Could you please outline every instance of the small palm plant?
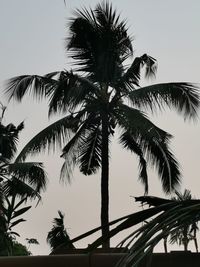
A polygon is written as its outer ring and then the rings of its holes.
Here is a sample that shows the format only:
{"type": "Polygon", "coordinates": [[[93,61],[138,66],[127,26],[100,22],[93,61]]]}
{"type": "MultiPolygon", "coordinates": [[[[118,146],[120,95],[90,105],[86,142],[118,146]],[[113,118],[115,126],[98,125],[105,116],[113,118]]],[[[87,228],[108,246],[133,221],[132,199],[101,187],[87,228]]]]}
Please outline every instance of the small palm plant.
{"type": "MultiPolygon", "coordinates": [[[[183,225],[170,235],[170,241],[168,241],[172,244],[176,243],[184,246],[184,250],[187,251],[188,249],[188,245],[190,241],[194,241],[195,249],[196,247],[196,252],[198,252],[198,246],[197,239],[196,235],[198,230],[199,230],[198,226],[198,222],[193,222],[192,220],[190,221],[186,221],[183,225]]],[[[176,197],[173,199],[178,201],[191,200],[192,198],[192,196],[190,191],[186,189],[183,194],[180,193],[176,191],[176,197]]]]}
{"type": "Polygon", "coordinates": [[[72,249],[70,248],[75,248],[73,244],[72,244],[68,234],[64,226],[64,214],[60,211],[58,211],[59,218],[54,218],[53,222],[53,226],[51,230],[48,233],[47,237],[47,241],[50,246],[52,250],[52,251],[58,248],[62,247],[72,249]]]}

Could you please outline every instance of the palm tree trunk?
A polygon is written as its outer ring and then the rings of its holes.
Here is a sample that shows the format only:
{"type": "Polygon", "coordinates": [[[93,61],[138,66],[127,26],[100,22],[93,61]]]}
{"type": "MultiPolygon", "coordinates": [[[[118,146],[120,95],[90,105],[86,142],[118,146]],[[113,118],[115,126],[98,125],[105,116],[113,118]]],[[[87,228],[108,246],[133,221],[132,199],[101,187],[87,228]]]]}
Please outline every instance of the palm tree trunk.
{"type": "Polygon", "coordinates": [[[167,245],[167,238],[168,237],[164,238],[164,250],[166,254],[168,252],[167,245]]]}
{"type": "MultiPolygon", "coordinates": [[[[108,116],[106,113],[102,114],[102,148],[101,155],[102,157],[101,162],[102,166],[101,179],[101,219],[102,233],[102,237],[104,237],[108,235],[109,231],[109,224],[108,226],[109,220],[109,147],[108,149],[109,145],[108,134],[109,136],[108,127],[108,116]]],[[[102,247],[105,248],[109,248],[110,246],[110,241],[108,240],[103,243],[102,247]]]]}

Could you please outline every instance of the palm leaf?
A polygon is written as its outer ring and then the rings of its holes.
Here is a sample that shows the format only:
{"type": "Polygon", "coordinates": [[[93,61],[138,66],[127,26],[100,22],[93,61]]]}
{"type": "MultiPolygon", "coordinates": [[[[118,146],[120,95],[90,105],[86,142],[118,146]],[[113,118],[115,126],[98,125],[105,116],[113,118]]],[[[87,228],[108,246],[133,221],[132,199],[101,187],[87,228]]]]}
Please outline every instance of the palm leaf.
{"type": "Polygon", "coordinates": [[[177,188],[179,184],[181,176],[179,168],[178,163],[174,157],[168,146],[170,135],[156,126],[151,122],[147,118],[143,113],[137,110],[124,105],[121,105],[117,112],[116,117],[118,121],[120,127],[129,133],[132,137],[139,145],[146,159],[153,167],[157,169],[160,178],[162,183],[163,190],[167,193],[171,192],[177,188]]]}
{"type": "Polygon", "coordinates": [[[90,128],[90,132],[88,134],[83,140],[81,147],[82,145],[82,147],[79,158],[80,166],[80,170],[83,174],[88,175],[94,174],[99,168],[101,164],[101,132],[99,128],[100,125],[97,124],[90,128]]]}
{"type": "Polygon", "coordinates": [[[77,125],[77,120],[72,118],[71,116],[67,116],[53,123],[49,126],[44,129],[40,132],[27,143],[18,156],[15,161],[15,162],[19,162],[25,160],[26,157],[31,154],[32,155],[38,153],[47,149],[50,151],[50,149],[56,150],[57,146],[59,149],[63,144],[64,140],[68,139],[75,126],[77,125]]]}
{"type": "MultiPolygon", "coordinates": [[[[110,231],[108,236],[99,238],[91,244],[89,250],[93,250],[105,242],[105,240],[110,238],[122,231],[139,224],[150,219],[152,220],[134,230],[126,239],[119,243],[123,244],[131,239],[128,243],[129,248],[129,252],[118,264],[120,267],[129,265],[135,267],[144,258],[152,252],[154,247],[164,238],[178,229],[187,222],[190,221],[196,222],[200,220],[200,200],[194,200],[178,201],[170,200],[148,197],[138,197],[143,202],[152,203],[152,199],[156,207],[151,208],[134,213],[114,221],[115,222],[120,224],[110,231]],[[159,203],[163,203],[160,206],[159,203]]],[[[88,234],[92,234],[96,231],[102,227],[96,228],[87,233],[84,234],[79,237],[72,239],[72,242],[75,242],[79,240],[88,236],[88,234]]],[[[109,225],[113,225],[112,221],[109,225]]]]}
{"type": "Polygon", "coordinates": [[[50,99],[49,106],[49,115],[51,115],[58,112],[65,113],[70,110],[75,110],[77,106],[82,105],[83,105],[86,100],[91,94],[98,95],[99,93],[99,88],[88,79],[77,75],[72,72],[73,71],[69,72],[65,71],[60,73],[58,81],[52,89],[50,93],[49,94],[50,99]]]}
{"type": "Polygon", "coordinates": [[[136,57],[131,65],[122,76],[121,78],[116,85],[116,87],[124,87],[128,88],[132,90],[136,84],[136,86],[139,86],[140,76],[141,70],[143,67],[147,67],[145,69],[145,73],[146,77],[154,77],[156,74],[157,67],[156,60],[150,56],[146,54],[144,54],[144,55],[140,57],[136,57]]]}
{"type": "Polygon", "coordinates": [[[34,188],[28,184],[14,177],[13,177],[10,179],[6,180],[3,184],[2,189],[5,195],[10,196],[16,195],[23,199],[24,198],[29,198],[34,199],[37,197],[40,201],[41,197],[38,191],[34,188]]]}
{"type": "Polygon", "coordinates": [[[149,192],[148,191],[148,177],[146,167],[147,164],[143,154],[142,150],[137,142],[136,143],[129,132],[124,132],[120,137],[120,142],[123,146],[125,148],[129,150],[139,156],[139,178],[144,185],[145,187],[145,193],[149,192]]]}
{"type": "Polygon", "coordinates": [[[70,182],[73,169],[75,165],[78,161],[77,159],[78,159],[80,149],[82,141],[89,123],[91,116],[88,117],[90,118],[86,118],[84,122],[80,125],[78,130],[77,131],[71,139],[64,147],[62,151],[63,152],[61,156],[62,157],[66,160],[65,161],[61,169],[60,176],[60,180],[64,181],[67,177],[67,181],[70,182]]]}
{"type": "Polygon", "coordinates": [[[93,174],[100,165],[100,151],[99,144],[100,146],[99,126],[100,122],[98,116],[96,119],[94,114],[88,114],[86,118],[79,128],[75,135],[72,138],[66,145],[63,149],[63,153],[62,153],[61,157],[65,158],[65,162],[62,167],[61,172],[61,180],[63,180],[67,177],[70,182],[70,176],[74,166],[77,164],[79,165],[81,171],[85,174],[93,174]],[[98,145],[98,147],[95,146],[98,145]]]}
{"type": "Polygon", "coordinates": [[[170,108],[173,108],[186,118],[193,119],[197,118],[197,110],[199,106],[199,102],[198,87],[192,84],[188,83],[165,83],[161,84],[157,84],[145,87],[132,91],[129,95],[129,99],[132,101],[133,105],[139,108],[149,108],[153,111],[158,106],[161,110],[165,104],[167,106],[170,108]]]}
{"type": "Polygon", "coordinates": [[[51,80],[50,75],[45,77],[46,76],[32,75],[22,75],[10,79],[7,83],[5,90],[6,93],[9,99],[13,98],[17,100],[17,101],[21,101],[24,96],[29,92],[31,94],[39,100],[43,97],[47,95],[48,92],[51,88],[56,82],[57,81],[52,79],[51,80]]]}
{"type": "Polygon", "coordinates": [[[145,113],[137,109],[129,107],[129,106],[123,104],[119,104],[117,110],[116,108],[114,112],[120,127],[127,129],[131,134],[133,136],[137,138],[141,138],[146,136],[150,139],[156,139],[156,140],[168,143],[170,138],[173,136],[170,134],[158,127],[150,121],[145,113]]]}

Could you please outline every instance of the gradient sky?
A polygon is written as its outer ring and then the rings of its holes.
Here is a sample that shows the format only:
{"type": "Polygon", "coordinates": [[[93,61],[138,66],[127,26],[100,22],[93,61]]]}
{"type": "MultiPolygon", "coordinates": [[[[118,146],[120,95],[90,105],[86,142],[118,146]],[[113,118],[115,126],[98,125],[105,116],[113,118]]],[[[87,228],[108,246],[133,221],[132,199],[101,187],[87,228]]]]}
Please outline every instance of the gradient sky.
{"type": "MultiPolygon", "coordinates": [[[[62,1],[48,0],[20,0],[14,1],[0,0],[0,70],[1,102],[6,103],[6,99],[3,93],[5,79],[22,74],[44,74],[55,70],[70,69],[70,64],[64,49],[64,40],[67,35],[67,22],[74,8],[89,7],[94,7],[98,1],[74,0],[66,0],[66,7],[62,1]]],[[[130,35],[134,36],[133,44],[136,57],[146,53],[158,59],[158,66],[157,79],[149,82],[186,81],[198,83],[200,79],[200,19],[199,15],[200,7],[200,0],[170,0],[166,1],[154,0],[122,0],[116,0],[112,2],[121,14],[122,19],[126,17],[130,35]]],[[[34,254],[45,254],[49,252],[45,239],[52,225],[52,221],[59,209],[65,213],[65,223],[71,237],[74,237],[100,224],[100,173],[94,176],[86,177],[82,175],[76,169],[71,185],[66,186],[59,183],[59,173],[62,162],[59,151],[54,155],[39,155],[33,159],[44,161],[49,179],[47,191],[42,195],[44,201],[36,208],[32,208],[26,215],[27,222],[15,228],[21,235],[21,239],[23,243],[25,238],[37,238],[41,245],[30,248],[34,254]]],[[[173,111],[167,110],[161,114],[154,114],[153,121],[159,126],[173,134],[172,148],[181,165],[183,176],[181,191],[186,188],[191,190],[193,196],[200,198],[199,156],[200,146],[199,136],[200,130],[200,122],[194,123],[184,123],[184,120],[173,111]]],[[[143,194],[143,188],[137,180],[138,175],[137,166],[137,157],[121,149],[116,139],[111,148],[110,179],[110,219],[114,219],[132,212],[139,208],[130,196],[137,196],[143,194]]],[[[20,137],[20,149],[39,131],[48,125],[47,112],[47,105],[45,101],[38,103],[27,97],[22,104],[10,103],[6,114],[4,123],[12,122],[16,124],[25,120],[25,129],[20,137]]],[[[163,196],[161,186],[156,175],[153,171],[149,171],[150,195],[163,196]]],[[[84,247],[91,242],[91,238],[80,242],[77,246],[84,247]]],[[[121,238],[116,238],[112,244],[114,245],[121,238]]]]}

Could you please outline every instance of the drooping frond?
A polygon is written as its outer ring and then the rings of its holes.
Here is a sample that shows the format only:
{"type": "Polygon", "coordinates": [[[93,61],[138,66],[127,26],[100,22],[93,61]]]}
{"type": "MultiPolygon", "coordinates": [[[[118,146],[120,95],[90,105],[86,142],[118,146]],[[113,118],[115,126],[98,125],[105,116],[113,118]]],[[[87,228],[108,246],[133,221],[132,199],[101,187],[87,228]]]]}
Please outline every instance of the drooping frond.
{"type": "Polygon", "coordinates": [[[133,90],[135,86],[139,86],[141,69],[144,67],[145,67],[145,76],[148,77],[155,77],[157,68],[156,60],[150,56],[146,54],[145,54],[140,57],[136,57],[131,65],[122,76],[119,80],[116,85],[116,87],[123,87],[133,90]]]}
{"type": "Polygon", "coordinates": [[[156,126],[155,124],[150,121],[145,113],[137,109],[129,107],[129,106],[122,104],[121,103],[115,111],[115,115],[119,124],[119,126],[125,129],[130,132],[131,135],[137,138],[142,138],[144,137],[158,140],[164,142],[168,142],[171,137],[172,137],[170,134],[156,126]]]}
{"type": "MultiPolygon", "coordinates": [[[[116,227],[109,231],[109,232],[108,236],[98,238],[98,239],[93,242],[90,246],[91,250],[96,248],[102,244],[106,240],[116,235],[122,231],[134,226],[142,223],[148,219],[153,217],[161,212],[166,210],[172,207],[173,205],[172,203],[168,203],[162,206],[150,208],[145,210],[130,214],[130,215],[119,218],[116,222],[119,223],[116,227]]],[[[132,233],[129,237],[129,238],[133,236],[137,237],[139,230],[144,230],[146,226],[145,224],[144,226],[140,227],[134,231],[132,233]]],[[[112,221],[108,224],[111,225],[115,224],[115,220],[112,223],[112,221]]],[[[75,240],[77,239],[79,238],[75,238],[75,240]]],[[[73,238],[72,241],[73,243],[73,238]]],[[[120,242],[121,243],[124,241],[120,242]]]]}
{"type": "Polygon", "coordinates": [[[49,150],[51,149],[55,150],[56,148],[60,148],[63,144],[63,142],[67,140],[69,138],[71,131],[72,133],[77,124],[77,120],[72,118],[71,116],[67,116],[63,118],[50,125],[40,132],[27,143],[20,153],[16,159],[16,162],[23,161],[28,155],[32,155],[36,153],[38,153],[47,149],[49,150]]]}
{"type": "Polygon", "coordinates": [[[4,181],[3,184],[2,189],[4,194],[8,196],[11,196],[16,195],[21,198],[28,198],[33,199],[38,198],[39,202],[41,199],[41,197],[39,193],[30,185],[13,176],[9,179],[4,181]]]}
{"type": "Polygon", "coordinates": [[[193,119],[197,118],[197,110],[200,104],[200,100],[198,92],[198,87],[192,84],[188,83],[164,83],[162,84],[157,84],[137,89],[131,92],[128,97],[132,101],[133,105],[139,108],[143,108],[147,109],[149,108],[153,111],[158,106],[161,110],[165,105],[170,108],[173,108],[186,118],[193,119]]]}
{"type": "Polygon", "coordinates": [[[166,193],[169,193],[176,189],[179,184],[181,176],[178,163],[170,150],[168,146],[170,135],[156,126],[148,120],[144,114],[135,109],[129,107],[122,104],[116,116],[120,127],[126,130],[139,145],[148,163],[149,163],[157,170],[162,183],[163,189],[166,193]]]}
{"type": "Polygon", "coordinates": [[[147,164],[142,151],[139,145],[140,144],[137,144],[130,134],[129,132],[124,132],[120,137],[120,142],[123,146],[125,148],[129,150],[139,156],[139,178],[144,185],[145,187],[145,193],[149,192],[148,191],[148,179],[146,166],[147,164]]]}
{"type": "Polygon", "coordinates": [[[78,161],[78,157],[81,146],[81,142],[86,130],[87,124],[87,119],[80,127],[78,130],[71,139],[65,146],[63,149],[63,152],[61,156],[62,157],[66,160],[65,161],[61,169],[60,178],[63,182],[67,177],[68,182],[70,182],[72,173],[73,170],[78,161]]]}
{"type": "Polygon", "coordinates": [[[145,159],[141,148],[137,142],[134,139],[129,132],[123,132],[121,136],[120,137],[120,142],[123,146],[125,148],[136,154],[139,158],[139,178],[144,185],[145,189],[145,194],[148,193],[148,181],[147,168],[147,164],[145,159]]]}
{"type": "Polygon", "coordinates": [[[76,133],[63,149],[63,153],[61,157],[65,158],[65,162],[63,165],[61,172],[61,177],[62,181],[66,176],[70,180],[70,175],[73,168],[76,163],[82,172],[88,175],[94,173],[100,165],[100,148],[101,138],[99,135],[99,118],[95,118],[93,114],[88,117],[80,127],[76,133]]]}
{"type": "Polygon", "coordinates": [[[101,133],[100,126],[101,125],[97,124],[91,127],[90,126],[89,132],[83,139],[81,146],[81,150],[79,158],[80,166],[80,170],[83,174],[88,175],[94,174],[99,168],[101,165],[101,133]]]}
{"type": "Polygon", "coordinates": [[[50,78],[50,74],[45,77],[46,76],[32,75],[23,75],[12,78],[8,81],[6,86],[5,91],[10,101],[11,98],[18,100],[16,101],[21,101],[24,96],[28,93],[31,94],[39,100],[47,95],[48,91],[49,91],[56,81],[56,80],[50,78]]]}

